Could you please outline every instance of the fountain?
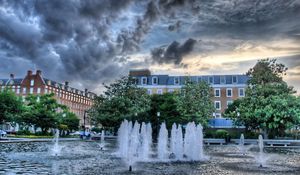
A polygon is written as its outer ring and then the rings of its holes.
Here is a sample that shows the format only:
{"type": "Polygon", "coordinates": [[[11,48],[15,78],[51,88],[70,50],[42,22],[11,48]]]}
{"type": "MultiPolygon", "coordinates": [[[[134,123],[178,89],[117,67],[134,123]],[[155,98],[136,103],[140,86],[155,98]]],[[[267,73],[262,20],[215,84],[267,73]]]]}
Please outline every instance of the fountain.
{"type": "Polygon", "coordinates": [[[59,131],[57,128],[56,131],[54,139],[54,145],[51,151],[53,151],[50,153],[54,156],[59,156],[61,151],[61,148],[58,143],[59,143],[59,131]]]}
{"type": "MultiPolygon", "coordinates": [[[[201,125],[196,125],[193,121],[187,124],[185,132],[184,137],[183,136],[182,126],[174,123],[172,127],[170,140],[168,136],[168,131],[165,123],[161,123],[158,137],[157,149],[156,158],[157,162],[175,160],[192,161],[196,161],[203,160],[204,156],[203,151],[203,135],[202,131],[203,129],[201,125]]],[[[131,171],[135,162],[144,162],[150,160],[151,151],[152,145],[152,129],[150,123],[146,124],[144,122],[140,124],[136,121],[133,127],[131,122],[126,121],[128,120],[124,120],[121,125],[118,132],[118,136],[119,148],[118,155],[124,159],[128,165],[129,169],[127,170],[131,171]]]]}
{"type": "Polygon", "coordinates": [[[105,139],[105,132],[103,129],[101,132],[100,145],[99,143],[100,149],[100,150],[104,150],[104,145],[105,145],[104,141],[105,139]]]}
{"type": "Polygon", "coordinates": [[[238,147],[240,151],[242,154],[242,155],[246,155],[245,143],[244,138],[244,134],[241,134],[239,143],[238,147]]]}
{"type": "Polygon", "coordinates": [[[258,157],[259,167],[263,167],[263,166],[265,162],[264,153],[263,154],[264,144],[262,135],[259,135],[258,139],[259,153],[258,157]]]}
{"type": "Polygon", "coordinates": [[[168,158],[168,132],[166,128],[166,124],[164,123],[162,123],[160,129],[158,139],[158,144],[157,149],[158,155],[158,159],[163,160],[169,159],[168,158]]]}

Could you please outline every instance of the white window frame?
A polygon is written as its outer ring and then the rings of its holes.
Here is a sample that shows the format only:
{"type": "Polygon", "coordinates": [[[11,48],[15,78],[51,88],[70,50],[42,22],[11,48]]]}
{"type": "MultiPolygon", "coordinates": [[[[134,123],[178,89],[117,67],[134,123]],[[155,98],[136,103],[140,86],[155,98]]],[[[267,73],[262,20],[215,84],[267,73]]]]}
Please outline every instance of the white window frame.
{"type": "Polygon", "coordinates": [[[16,93],[19,94],[20,94],[20,88],[17,88],[16,93]]]}
{"type": "Polygon", "coordinates": [[[23,87],[22,92],[24,94],[26,94],[27,90],[27,88],[25,87],[23,87]]]}
{"type": "Polygon", "coordinates": [[[233,96],[233,89],[231,88],[226,88],[226,97],[231,97],[233,96]],[[231,91],[231,95],[229,96],[228,93],[229,89],[231,91]]]}
{"type": "Polygon", "coordinates": [[[30,86],[34,86],[34,79],[31,79],[30,82],[30,86]]]}
{"type": "Polygon", "coordinates": [[[39,88],[41,87],[37,88],[37,94],[40,94],[41,92],[41,88],[39,88]]]}
{"type": "Polygon", "coordinates": [[[237,84],[238,80],[238,76],[237,75],[233,75],[232,78],[232,84],[237,84]],[[233,81],[233,77],[237,78],[236,79],[236,82],[233,81]]]}
{"type": "Polygon", "coordinates": [[[221,101],[215,101],[214,104],[215,109],[217,110],[221,110],[221,101]],[[215,104],[219,103],[219,108],[215,107],[218,106],[215,104]]]}
{"type": "Polygon", "coordinates": [[[174,89],[168,89],[168,90],[169,93],[173,93],[174,91],[174,89]]]}
{"type": "Polygon", "coordinates": [[[152,77],[152,84],[154,85],[158,85],[158,77],[156,76],[154,77],[152,77]],[[156,83],[154,83],[154,81],[156,78],[156,83]]]}
{"type": "Polygon", "coordinates": [[[147,93],[148,95],[152,95],[152,89],[147,89],[147,93]]]}
{"type": "Polygon", "coordinates": [[[233,103],[233,101],[232,100],[228,100],[227,103],[227,109],[229,105],[233,103]]]}
{"type": "Polygon", "coordinates": [[[241,97],[245,97],[245,88],[239,88],[238,91],[238,96],[241,97]],[[240,90],[243,90],[243,95],[240,95],[240,90]]]}
{"type": "Polygon", "coordinates": [[[179,85],[180,83],[180,78],[178,77],[174,77],[174,85],[179,85]],[[176,80],[178,80],[177,84],[176,81],[176,80]]]}
{"type": "Polygon", "coordinates": [[[44,94],[47,94],[48,93],[48,89],[46,87],[44,90],[44,94]]]}
{"type": "Polygon", "coordinates": [[[215,118],[222,118],[222,117],[221,113],[215,113],[215,118]]]}
{"type": "Polygon", "coordinates": [[[161,89],[157,89],[157,94],[162,95],[163,94],[163,90],[161,89]]]}
{"type": "Polygon", "coordinates": [[[221,97],[221,89],[220,88],[216,88],[215,87],[214,92],[215,97],[221,97]],[[216,95],[216,91],[218,90],[219,92],[219,96],[216,95]]]}
{"type": "Polygon", "coordinates": [[[147,77],[142,77],[141,80],[141,85],[147,85],[147,77]],[[144,84],[144,79],[146,82],[144,84]]]}
{"type": "Polygon", "coordinates": [[[30,89],[30,94],[34,94],[33,93],[34,90],[32,86],[30,89]]]}

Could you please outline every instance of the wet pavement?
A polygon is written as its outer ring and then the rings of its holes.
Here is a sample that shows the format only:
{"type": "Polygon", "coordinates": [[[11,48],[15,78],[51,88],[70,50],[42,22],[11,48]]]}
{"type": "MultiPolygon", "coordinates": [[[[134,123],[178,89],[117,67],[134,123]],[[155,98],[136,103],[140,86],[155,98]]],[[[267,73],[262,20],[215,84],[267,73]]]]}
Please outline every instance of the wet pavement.
{"type": "Polygon", "coordinates": [[[90,141],[76,141],[60,142],[61,149],[61,153],[55,156],[50,153],[54,143],[50,142],[37,142],[15,143],[0,143],[0,174],[91,174],[162,174],[166,175],[219,174],[291,174],[300,174],[300,153],[299,149],[269,148],[265,149],[267,160],[266,164],[263,168],[259,168],[259,164],[256,162],[255,155],[258,153],[254,146],[245,156],[240,155],[237,147],[231,145],[227,146],[210,146],[205,148],[205,152],[208,157],[208,160],[197,162],[160,162],[153,161],[141,163],[136,163],[133,167],[133,172],[129,172],[127,163],[116,156],[116,143],[114,140],[106,141],[105,150],[101,150],[100,142],[90,141]]]}

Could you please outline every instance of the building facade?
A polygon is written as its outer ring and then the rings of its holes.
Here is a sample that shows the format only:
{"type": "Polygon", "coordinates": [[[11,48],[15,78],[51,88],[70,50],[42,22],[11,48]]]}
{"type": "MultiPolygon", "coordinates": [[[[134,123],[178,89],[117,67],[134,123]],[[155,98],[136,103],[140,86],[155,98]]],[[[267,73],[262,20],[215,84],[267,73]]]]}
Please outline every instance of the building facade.
{"type": "Polygon", "coordinates": [[[8,79],[0,79],[0,89],[4,90],[5,88],[10,89],[18,96],[22,98],[24,102],[26,96],[30,94],[36,95],[40,95],[53,93],[58,103],[68,106],[71,112],[75,113],[80,120],[80,126],[84,126],[90,129],[90,123],[86,111],[92,107],[95,94],[90,92],[86,89],[84,91],[76,89],[77,88],[70,87],[68,82],[62,83],[57,82],[43,77],[42,72],[38,69],[34,75],[30,69],[24,78],[15,78],[13,73],[8,79]]]}
{"type": "Polygon", "coordinates": [[[161,94],[169,92],[180,91],[181,87],[184,86],[186,79],[196,82],[204,81],[211,85],[213,96],[212,100],[215,107],[215,111],[212,115],[216,120],[210,121],[212,126],[213,124],[220,123],[217,125],[232,125],[232,121],[223,119],[222,114],[226,109],[228,105],[232,103],[236,99],[245,96],[245,90],[247,86],[248,76],[235,74],[236,75],[218,75],[184,76],[156,75],[150,74],[152,73],[148,69],[143,70],[130,70],[129,75],[135,79],[136,83],[139,87],[147,89],[148,94],[161,94]]]}

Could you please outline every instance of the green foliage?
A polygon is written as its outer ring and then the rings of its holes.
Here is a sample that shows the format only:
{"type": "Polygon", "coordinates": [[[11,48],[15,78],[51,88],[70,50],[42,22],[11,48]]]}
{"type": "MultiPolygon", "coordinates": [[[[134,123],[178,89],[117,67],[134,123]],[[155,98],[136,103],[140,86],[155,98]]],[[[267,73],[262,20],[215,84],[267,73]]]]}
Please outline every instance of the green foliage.
{"type": "Polygon", "coordinates": [[[228,131],[222,129],[218,129],[216,132],[215,137],[218,138],[225,138],[229,135],[228,131]]]}
{"type": "Polygon", "coordinates": [[[264,84],[277,82],[282,82],[282,76],[285,75],[288,68],[285,67],[285,65],[276,62],[276,59],[262,59],[257,62],[257,64],[246,73],[249,77],[250,76],[249,84],[264,84]]]}
{"type": "Polygon", "coordinates": [[[212,97],[212,91],[210,87],[207,83],[203,81],[199,83],[194,82],[190,81],[186,81],[185,86],[181,88],[181,93],[179,94],[178,95],[176,99],[179,113],[187,121],[195,121],[196,123],[200,123],[205,126],[208,122],[208,120],[211,116],[214,110],[214,107],[211,99],[212,97]]]}
{"type": "Polygon", "coordinates": [[[40,127],[43,133],[47,133],[45,132],[50,128],[55,128],[57,127],[59,123],[58,119],[59,115],[57,111],[61,109],[65,109],[66,107],[57,103],[54,97],[54,94],[47,94],[39,96],[30,95],[26,97],[26,103],[25,110],[21,117],[18,119],[18,123],[22,123],[28,126],[34,126],[35,128],[40,127]]]}
{"type": "Polygon", "coordinates": [[[16,132],[16,135],[29,135],[32,133],[28,130],[20,130],[16,132]]]}
{"type": "Polygon", "coordinates": [[[91,119],[94,124],[101,124],[105,127],[113,127],[111,126],[118,127],[122,120],[127,119],[132,119],[136,116],[149,110],[150,106],[150,98],[147,94],[145,89],[138,88],[134,82],[130,77],[124,77],[109,85],[105,85],[106,90],[104,94],[97,97],[96,98],[93,106],[89,112],[91,119]]]}
{"type": "Polygon", "coordinates": [[[70,131],[78,130],[79,126],[79,123],[80,121],[77,116],[73,113],[68,111],[69,110],[64,110],[64,112],[62,113],[60,113],[59,118],[59,129],[62,130],[72,132],[70,131]]]}
{"type": "Polygon", "coordinates": [[[263,131],[266,137],[269,133],[280,136],[283,135],[285,130],[291,128],[296,125],[299,125],[300,119],[300,101],[299,97],[294,96],[295,91],[282,80],[281,76],[286,69],[283,65],[274,63],[274,60],[269,60],[269,64],[264,60],[258,62],[254,67],[264,67],[265,71],[270,73],[272,75],[267,75],[260,69],[255,69],[250,73],[254,76],[249,77],[250,86],[247,88],[245,97],[235,101],[228,108],[225,112],[225,116],[236,120],[236,124],[240,125],[241,124],[252,130],[259,129],[263,131]],[[239,112],[240,116],[237,115],[239,112]]]}
{"type": "Polygon", "coordinates": [[[1,92],[0,93],[0,124],[4,122],[11,122],[15,120],[22,112],[23,106],[22,102],[14,93],[6,89],[1,92]]]}
{"type": "Polygon", "coordinates": [[[102,130],[103,129],[96,127],[94,127],[90,130],[97,133],[100,133],[102,130]]]}

